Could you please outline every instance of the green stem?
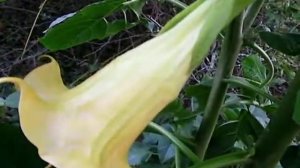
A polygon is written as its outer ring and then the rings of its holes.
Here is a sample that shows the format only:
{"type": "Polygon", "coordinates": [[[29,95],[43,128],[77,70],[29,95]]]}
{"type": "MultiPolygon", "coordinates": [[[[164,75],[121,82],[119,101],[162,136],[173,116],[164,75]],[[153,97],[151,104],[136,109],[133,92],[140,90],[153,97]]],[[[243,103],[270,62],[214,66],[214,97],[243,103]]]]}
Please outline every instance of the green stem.
{"type": "Polygon", "coordinates": [[[183,143],[178,139],[171,133],[159,125],[153,122],[151,122],[148,126],[153,129],[165,136],[169,138],[182,152],[183,153],[194,163],[199,162],[199,158],[195,155],[193,151],[192,151],[183,143]]]}
{"type": "Polygon", "coordinates": [[[250,157],[254,154],[254,150],[249,150],[251,151],[242,151],[228,154],[214,158],[201,162],[189,168],[218,168],[225,167],[233,165],[235,165],[247,162],[249,158],[250,157]]]}
{"type": "Polygon", "coordinates": [[[184,9],[189,5],[187,5],[184,3],[178,0],[165,0],[171,3],[180,8],[184,9]]]}
{"type": "Polygon", "coordinates": [[[130,5],[138,2],[140,0],[129,0],[131,1],[127,1],[122,4],[124,5],[130,5]]]}
{"type": "Polygon", "coordinates": [[[175,151],[176,149],[175,158],[175,168],[181,168],[181,154],[179,149],[176,145],[175,151]]]}
{"type": "Polygon", "coordinates": [[[230,78],[232,74],[233,69],[241,47],[243,39],[242,31],[243,19],[243,13],[241,15],[234,19],[228,28],[224,42],[222,47],[220,59],[218,67],[211,91],[209,97],[208,102],[205,108],[203,119],[200,127],[196,135],[197,149],[197,153],[200,159],[203,160],[210,141],[214,130],[216,125],[220,110],[225,98],[226,93],[228,88],[228,84],[223,82],[223,79],[230,78]]]}
{"type": "Polygon", "coordinates": [[[266,80],[260,84],[260,86],[261,88],[268,84],[272,81],[273,78],[275,73],[274,66],[272,62],[272,61],[267,53],[260,47],[254,42],[251,42],[247,40],[244,41],[246,45],[250,47],[261,55],[267,63],[268,65],[269,72],[266,80]]]}
{"type": "Polygon", "coordinates": [[[248,89],[267,98],[272,101],[278,104],[281,102],[273,96],[269,94],[261,89],[249,83],[244,83],[247,81],[242,81],[244,80],[239,78],[241,77],[233,77],[231,78],[222,80],[224,81],[224,82],[240,86],[241,87],[248,89]]]}
{"type": "Polygon", "coordinates": [[[256,0],[253,4],[249,6],[246,12],[244,22],[244,32],[247,32],[250,28],[258,14],[263,5],[264,1],[265,0],[256,0]]]}
{"type": "Polygon", "coordinates": [[[300,125],[297,125],[292,118],[294,111],[295,103],[297,96],[297,92],[300,91],[300,69],[295,78],[292,83],[291,83],[286,96],[284,98],[275,116],[271,120],[267,128],[257,142],[255,148],[255,155],[251,158],[251,162],[245,168],[274,168],[277,164],[279,160],[280,160],[286,149],[291,143],[296,135],[300,132],[300,125]]]}

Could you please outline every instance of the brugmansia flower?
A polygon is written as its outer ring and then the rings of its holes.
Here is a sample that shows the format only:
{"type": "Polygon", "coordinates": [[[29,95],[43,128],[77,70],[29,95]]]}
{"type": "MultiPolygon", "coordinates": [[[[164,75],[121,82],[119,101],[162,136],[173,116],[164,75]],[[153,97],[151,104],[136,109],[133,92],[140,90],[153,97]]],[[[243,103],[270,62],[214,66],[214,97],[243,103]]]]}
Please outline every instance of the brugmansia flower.
{"type": "Polygon", "coordinates": [[[176,98],[195,65],[200,63],[208,50],[211,44],[223,27],[227,24],[248,4],[250,0],[207,0],[203,2],[198,1],[169,23],[174,27],[169,27],[165,32],[134,49],[127,52],[113,61],[81,84],[69,90],[62,82],[59,66],[55,60],[51,58],[51,62],[36,68],[23,79],[9,77],[0,79],[0,83],[7,82],[13,82],[21,92],[19,108],[21,127],[27,138],[38,148],[40,156],[46,161],[59,168],[128,168],[127,156],[130,146],[150,121],[171,101],[176,98]]]}

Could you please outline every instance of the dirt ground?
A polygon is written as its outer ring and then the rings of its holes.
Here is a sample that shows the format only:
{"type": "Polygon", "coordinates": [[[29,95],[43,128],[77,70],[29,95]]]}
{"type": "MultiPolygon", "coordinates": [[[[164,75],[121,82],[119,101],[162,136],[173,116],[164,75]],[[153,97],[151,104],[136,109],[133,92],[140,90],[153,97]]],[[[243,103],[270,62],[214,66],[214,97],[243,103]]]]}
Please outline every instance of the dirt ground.
{"type": "MultiPolygon", "coordinates": [[[[39,64],[38,58],[44,54],[49,54],[57,59],[63,70],[63,74],[66,84],[74,85],[81,80],[89,76],[105,64],[114,57],[154,36],[156,32],[151,32],[144,26],[138,26],[127,31],[123,32],[112,38],[94,41],[63,51],[53,53],[49,53],[37,40],[43,36],[43,31],[46,30],[52,21],[61,16],[78,10],[86,5],[96,0],[85,0],[51,1],[47,2],[40,15],[35,26],[24,56],[22,54],[25,44],[40,6],[43,1],[24,0],[20,1],[16,0],[8,0],[0,5],[0,76],[14,76],[23,77],[31,70],[39,64]]],[[[166,12],[161,7],[159,3],[155,2],[145,6],[144,11],[147,17],[158,23],[157,26],[165,23],[176,11],[171,8],[165,7],[166,10],[172,10],[166,12]]]]}

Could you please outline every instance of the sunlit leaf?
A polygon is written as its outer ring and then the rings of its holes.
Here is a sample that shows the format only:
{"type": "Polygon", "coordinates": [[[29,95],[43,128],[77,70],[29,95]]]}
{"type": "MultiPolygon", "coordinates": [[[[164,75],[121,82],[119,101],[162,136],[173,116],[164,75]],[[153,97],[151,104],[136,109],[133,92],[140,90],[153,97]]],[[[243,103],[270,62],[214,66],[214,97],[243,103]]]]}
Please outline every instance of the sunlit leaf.
{"type": "Polygon", "coordinates": [[[264,65],[262,63],[259,56],[257,55],[249,55],[241,63],[244,76],[245,77],[249,79],[254,80],[261,83],[262,82],[267,79],[266,73],[266,69],[264,65]]]}
{"type": "Polygon", "coordinates": [[[105,0],[107,1],[98,2],[87,6],[79,11],[73,16],[68,18],[61,23],[56,25],[48,30],[44,37],[43,36],[40,40],[44,46],[53,51],[60,50],[72,47],[94,39],[102,39],[115,34],[122,30],[133,26],[123,22],[121,27],[119,21],[114,22],[109,22],[104,18],[121,9],[124,0],[113,0],[115,1],[105,0]],[[118,25],[115,24],[118,23],[118,25]]]}

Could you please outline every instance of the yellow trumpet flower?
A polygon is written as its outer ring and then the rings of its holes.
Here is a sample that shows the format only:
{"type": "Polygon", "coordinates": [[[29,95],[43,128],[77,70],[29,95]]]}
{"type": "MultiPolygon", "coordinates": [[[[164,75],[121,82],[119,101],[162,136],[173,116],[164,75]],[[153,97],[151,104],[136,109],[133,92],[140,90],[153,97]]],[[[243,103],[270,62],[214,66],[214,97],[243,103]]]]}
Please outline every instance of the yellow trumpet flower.
{"type": "Polygon", "coordinates": [[[200,63],[205,56],[211,44],[223,27],[227,24],[249,4],[251,0],[206,0],[191,7],[186,10],[192,10],[177,23],[162,34],[127,52],[114,60],[95,74],[79,85],[71,89],[67,88],[62,81],[59,66],[55,60],[50,57],[51,62],[36,68],[23,79],[10,77],[0,78],[0,83],[7,82],[14,83],[21,92],[19,109],[21,128],[28,139],[38,148],[41,158],[58,168],[129,168],[127,159],[128,151],[134,141],[152,119],[170,102],[176,98],[195,65],[200,63]]]}

